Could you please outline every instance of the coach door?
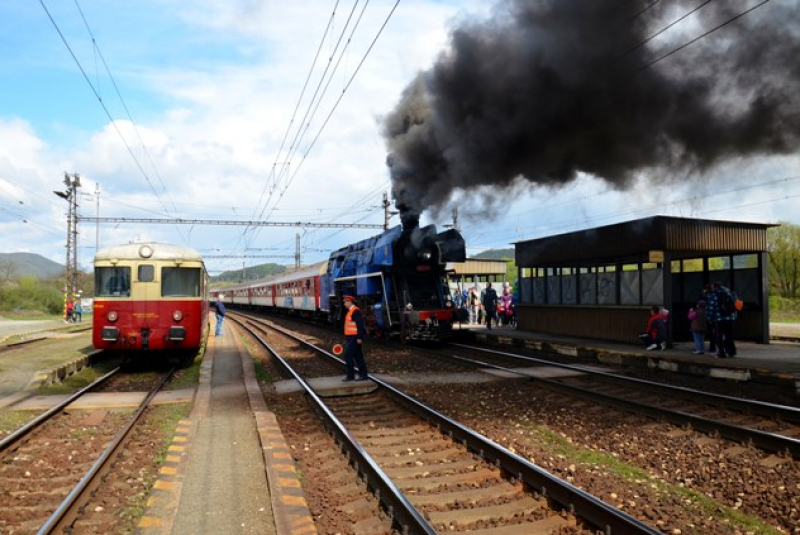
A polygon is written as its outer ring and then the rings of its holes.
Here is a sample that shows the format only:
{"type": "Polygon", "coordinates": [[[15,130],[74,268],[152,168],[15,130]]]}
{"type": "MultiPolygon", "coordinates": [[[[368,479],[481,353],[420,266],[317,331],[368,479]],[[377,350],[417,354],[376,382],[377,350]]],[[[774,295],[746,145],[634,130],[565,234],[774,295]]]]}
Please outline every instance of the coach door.
{"type": "Polygon", "coordinates": [[[150,336],[154,327],[157,325],[158,312],[158,304],[160,301],[160,293],[159,286],[156,279],[156,266],[149,263],[147,264],[138,264],[136,276],[138,294],[135,298],[133,303],[134,309],[133,313],[135,324],[139,325],[142,342],[142,348],[147,350],[150,346],[150,336]]]}

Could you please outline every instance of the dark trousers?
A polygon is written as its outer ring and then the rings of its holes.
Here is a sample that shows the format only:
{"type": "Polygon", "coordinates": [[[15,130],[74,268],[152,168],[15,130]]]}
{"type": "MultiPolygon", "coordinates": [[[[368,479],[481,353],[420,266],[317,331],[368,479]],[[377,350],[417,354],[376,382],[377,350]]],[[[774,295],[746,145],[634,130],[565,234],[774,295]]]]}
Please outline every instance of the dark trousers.
{"type": "Polygon", "coordinates": [[[347,377],[352,379],[355,378],[355,367],[357,364],[359,371],[359,376],[362,378],[367,378],[368,374],[363,352],[363,344],[358,344],[356,337],[348,337],[346,340],[345,353],[345,361],[347,372],[347,377]]]}
{"type": "Polygon", "coordinates": [[[733,357],[737,353],[734,341],[734,320],[718,320],[715,325],[716,335],[717,355],[721,357],[733,357]]]}
{"type": "MultiPolygon", "coordinates": [[[[486,313],[486,324],[488,329],[492,329],[492,320],[495,319],[496,321],[496,311],[487,309],[485,313],[486,313]]],[[[497,321],[494,322],[497,323],[497,321]]]]}

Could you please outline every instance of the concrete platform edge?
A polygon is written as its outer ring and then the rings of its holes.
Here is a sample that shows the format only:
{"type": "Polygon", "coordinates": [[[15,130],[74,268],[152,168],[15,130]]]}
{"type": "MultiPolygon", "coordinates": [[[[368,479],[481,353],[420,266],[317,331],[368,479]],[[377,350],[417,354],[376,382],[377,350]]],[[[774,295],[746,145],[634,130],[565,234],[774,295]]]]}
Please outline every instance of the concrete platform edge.
{"type": "MultiPolygon", "coordinates": [[[[255,417],[263,454],[273,509],[273,514],[278,535],[308,535],[317,534],[316,526],[305,498],[300,479],[289,448],[282,433],[275,416],[267,407],[255,376],[255,366],[248,352],[240,347],[245,385],[248,393],[251,409],[255,417]]],[[[237,346],[241,346],[241,341],[236,337],[237,346]]]]}
{"type": "Polygon", "coordinates": [[[196,433],[198,423],[206,413],[209,407],[211,392],[211,378],[214,355],[213,347],[209,348],[209,336],[203,354],[199,377],[199,383],[194,396],[191,413],[188,417],[179,421],[164,460],[147,500],[144,512],[133,533],[139,535],[171,534],[175,514],[181,499],[182,484],[189,458],[191,442],[196,433]]]}
{"type": "Polygon", "coordinates": [[[44,386],[61,382],[68,377],[81,371],[88,366],[94,363],[97,356],[103,352],[100,350],[93,350],[93,351],[47,370],[42,370],[36,371],[31,379],[22,391],[15,393],[0,400],[0,409],[16,404],[34,395],[37,390],[44,386]]]}
{"type": "Polygon", "coordinates": [[[691,362],[659,352],[648,354],[605,349],[579,343],[557,342],[534,339],[524,339],[506,335],[483,332],[471,332],[459,335],[479,342],[499,346],[509,346],[582,358],[600,363],[626,367],[654,369],[697,376],[740,381],[750,381],[754,383],[776,387],[793,396],[800,396],[800,379],[793,374],[776,372],[755,367],[749,367],[737,363],[736,367],[697,362],[691,362]]]}

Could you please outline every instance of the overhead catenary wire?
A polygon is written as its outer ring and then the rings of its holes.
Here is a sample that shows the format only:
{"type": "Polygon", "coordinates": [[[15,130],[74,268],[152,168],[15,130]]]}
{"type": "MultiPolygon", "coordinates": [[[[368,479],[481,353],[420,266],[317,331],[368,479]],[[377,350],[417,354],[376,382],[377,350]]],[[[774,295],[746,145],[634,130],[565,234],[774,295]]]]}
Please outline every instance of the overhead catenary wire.
{"type": "Polygon", "coordinates": [[[740,13],[720,24],[708,30],[695,38],[646,63],[635,69],[634,72],[640,72],[647,69],[665,59],[682,50],[722,28],[732,23],[768,3],[771,0],[763,0],[763,1],[740,13]]]}
{"type": "Polygon", "coordinates": [[[38,0],[51,23],[76,64],[86,82],[95,96],[99,104],[105,113],[114,129],[122,141],[128,153],[134,161],[137,168],[146,181],[151,190],[158,200],[164,210],[168,212],[163,200],[154,186],[148,174],[137,157],[117,124],[95,86],[92,82],[82,64],[78,58],[43,0],[38,0]]]}

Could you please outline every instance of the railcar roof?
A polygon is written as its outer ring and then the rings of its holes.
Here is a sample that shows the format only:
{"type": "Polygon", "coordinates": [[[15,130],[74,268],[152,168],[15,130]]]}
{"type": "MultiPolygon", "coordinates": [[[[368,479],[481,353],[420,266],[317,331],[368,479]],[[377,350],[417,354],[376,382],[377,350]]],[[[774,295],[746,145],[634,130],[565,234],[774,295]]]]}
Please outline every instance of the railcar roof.
{"type": "Polygon", "coordinates": [[[180,259],[186,261],[195,261],[202,262],[203,258],[198,252],[193,249],[181,246],[150,242],[152,243],[136,243],[119,245],[99,250],[95,256],[95,261],[106,261],[114,259],[121,260],[173,260],[180,259]]]}
{"type": "Polygon", "coordinates": [[[274,275],[257,280],[219,287],[215,286],[211,287],[210,292],[214,293],[219,292],[227,292],[260,286],[267,284],[275,284],[324,274],[327,268],[328,261],[326,260],[321,262],[297,269],[290,271],[292,272],[274,275]]]}

